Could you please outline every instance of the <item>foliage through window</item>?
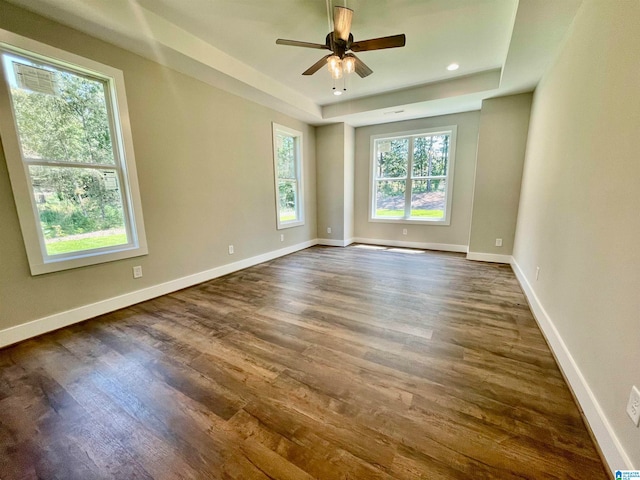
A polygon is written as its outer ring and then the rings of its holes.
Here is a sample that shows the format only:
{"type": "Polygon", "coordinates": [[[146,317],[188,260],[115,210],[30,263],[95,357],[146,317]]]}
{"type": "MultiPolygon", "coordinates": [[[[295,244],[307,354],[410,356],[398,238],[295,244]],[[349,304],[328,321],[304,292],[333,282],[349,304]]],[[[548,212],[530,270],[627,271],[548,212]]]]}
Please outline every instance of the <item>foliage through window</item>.
{"type": "Polygon", "coordinates": [[[392,137],[373,137],[371,219],[375,221],[408,221],[449,223],[451,204],[456,127],[448,127],[442,130],[416,133],[407,133],[392,137]]]}
{"type": "Polygon", "coordinates": [[[134,249],[137,254],[147,253],[138,217],[138,228],[128,181],[133,168],[124,161],[133,162],[132,152],[126,152],[117,107],[124,97],[116,98],[116,86],[112,77],[99,72],[71,66],[62,60],[0,44],[5,94],[3,105],[10,104],[14,119],[2,118],[2,135],[16,140],[13,152],[9,141],[7,153],[11,176],[14,193],[26,187],[31,205],[26,206],[16,193],[16,198],[26,243],[33,232],[28,223],[35,224],[39,249],[27,248],[34,273],[40,273],[105,261],[109,259],[88,258],[120,251],[130,252],[110,259],[129,257],[134,249]],[[23,177],[18,173],[17,162],[22,165],[23,177]]]}
{"type": "Polygon", "coordinates": [[[273,128],[274,156],[274,163],[276,187],[277,223],[278,229],[302,225],[304,224],[303,214],[302,187],[302,163],[301,159],[302,145],[302,133],[297,131],[274,123],[273,128]]]}

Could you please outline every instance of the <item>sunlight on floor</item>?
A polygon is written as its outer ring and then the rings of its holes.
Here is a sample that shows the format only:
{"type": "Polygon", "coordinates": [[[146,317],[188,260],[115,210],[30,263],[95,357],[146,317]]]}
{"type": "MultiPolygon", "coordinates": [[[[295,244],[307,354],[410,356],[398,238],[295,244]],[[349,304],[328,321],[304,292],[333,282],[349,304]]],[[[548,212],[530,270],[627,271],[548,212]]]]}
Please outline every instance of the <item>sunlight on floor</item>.
{"type": "Polygon", "coordinates": [[[424,250],[396,247],[388,247],[375,245],[357,244],[352,246],[355,248],[374,250],[387,250],[391,252],[402,253],[415,254],[419,254],[424,253],[424,250]]]}
{"type": "Polygon", "coordinates": [[[415,254],[420,254],[424,253],[424,250],[413,249],[405,248],[399,248],[395,247],[397,248],[388,248],[387,250],[391,251],[392,252],[402,253],[415,254]]]}
{"type": "Polygon", "coordinates": [[[373,245],[357,244],[358,245],[353,245],[354,248],[358,248],[376,250],[384,250],[388,248],[386,247],[373,245]]]}

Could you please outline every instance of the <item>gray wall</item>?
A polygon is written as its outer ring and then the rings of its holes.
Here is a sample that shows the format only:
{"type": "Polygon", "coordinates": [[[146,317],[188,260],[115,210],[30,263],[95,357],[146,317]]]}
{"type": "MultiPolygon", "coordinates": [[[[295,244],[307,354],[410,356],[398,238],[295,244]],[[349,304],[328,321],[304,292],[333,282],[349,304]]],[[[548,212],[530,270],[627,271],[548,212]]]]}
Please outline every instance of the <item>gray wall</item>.
{"type": "Polygon", "coordinates": [[[357,128],[355,134],[355,237],[359,238],[426,243],[433,243],[464,246],[468,245],[471,220],[472,200],[480,111],[464,113],[370,126],[357,128]],[[368,218],[370,167],[371,160],[370,145],[370,136],[381,134],[393,134],[399,132],[440,127],[457,124],[457,137],[454,186],[451,222],[450,226],[440,225],[395,224],[369,222],[368,218]],[[407,228],[407,235],[402,234],[403,228],[407,228]]]}
{"type": "Polygon", "coordinates": [[[316,238],[315,129],[301,122],[225,92],[138,56],[0,1],[0,27],[123,70],[125,79],[149,251],[147,256],[34,277],[30,275],[4,158],[0,151],[0,330],[49,315],[112,297],[316,238]],[[304,134],[305,226],[283,230],[285,241],[281,244],[276,222],[271,125],[272,121],[300,130],[304,134]],[[132,265],[143,265],[144,277],[134,281],[131,270],[132,265]],[[227,245],[234,244],[236,255],[228,256],[227,245]]]}
{"type": "Polygon", "coordinates": [[[317,189],[318,221],[318,237],[326,239],[344,239],[344,205],[345,192],[344,188],[345,176],[344,156],[346,148],[344,134],[346,126],[342,123],[316,127],[317,189]],[[332,228],[332,234],[327,233],[328,226],[332,228]]]}
{"type": "Polygon", "coordinates": [[[529,123],[532,93],[523,94],[484,100],[481,108],[473,205],[473,210],[469,243],[469,252],[511,255],[514,241],[523,167],[529,123]],[[501,238],[503,242],[502,247],[495,246],[496,238],[501,238]]]}
{"type": "Polygon", "coordinates": [[[576,18],[562,51],[536,90],[532,110],[514,251],[514,257],[558,332],[620,442],[636,468],[640,468],[640,429],[634,426],[625,411],[632,385],[640,385],[640,188],[640,2],[624,0],[612,2],[585,0],[576,18]],[[536,282],[536,266],[541,274],[536,282]]]}
{"type": "Polygon", "coordinates": [[[355,128],[345,124],[344,141],[344,237],[345,241],[350,242],[354,236],[354,213],[355,163],[355,128]]]}

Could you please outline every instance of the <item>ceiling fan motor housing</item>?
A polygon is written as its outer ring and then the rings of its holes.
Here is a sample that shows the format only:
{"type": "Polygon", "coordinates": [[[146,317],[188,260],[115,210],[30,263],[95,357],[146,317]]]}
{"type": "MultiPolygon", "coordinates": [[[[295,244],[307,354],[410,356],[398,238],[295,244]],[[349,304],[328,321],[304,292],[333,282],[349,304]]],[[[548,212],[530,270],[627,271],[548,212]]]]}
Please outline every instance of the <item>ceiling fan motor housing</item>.
{"type": "Polygon", "coordinates": [[[328,49],[341,59],[343,59],[345,55],[350,49],[353,42],[353,35],[350,33],[347,41],[340,38],[334,38],[334,31],[327,34],[325,42],[328,49]]]}

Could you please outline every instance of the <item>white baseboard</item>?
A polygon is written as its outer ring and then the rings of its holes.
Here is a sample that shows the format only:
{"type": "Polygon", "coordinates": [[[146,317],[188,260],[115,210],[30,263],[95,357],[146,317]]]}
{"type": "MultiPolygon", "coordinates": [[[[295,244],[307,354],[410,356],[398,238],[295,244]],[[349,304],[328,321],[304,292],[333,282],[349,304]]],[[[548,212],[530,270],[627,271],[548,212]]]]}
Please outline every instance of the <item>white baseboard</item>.
{"type": "Polygon", "coordinates": [[[353,243],[359,243],[384,246],[399,247],[445,251],[452,252],[467,253],[468,249],[468,245],[466,245],[431,243],[420,242],[400,241],[381,239],[375,239],[359,237],[353,237],[353,243]]]}
{"type": "Polygon", "coordinates": [[[468,260],[488,262],[499,263],[510,264],[512,259],[511,255],[494,254],[475,252],[468,252],[466,257],[468,260]]]}
{"type": "Polygon", "coordinates": [[[55,314],[12,327],[0,331],[0,348],[8,345],[101,315],[194,285],[240,270],[280,257],[290,254],[317,244],[318,240],[314,239],[305,242],[245,259],[153,286],[55,314]]]}
{"type": "Polygon", "coordinates": [[[605,414],[554,324],[536,295],[531,285],[516,261],[512,259],[511,266],[526,296],[534,316],[557,360],[586,418],[612,473],[617,469],[635,470],[630,458],[619,441],[605,414]]]}
{"type": "Polygon", "coordinates": [[[340,240],[338,239],[330,239],[320,238],[316,240],[318,245],[330,246],[345,247],[353,243],[353,239],[340,240]]]}

